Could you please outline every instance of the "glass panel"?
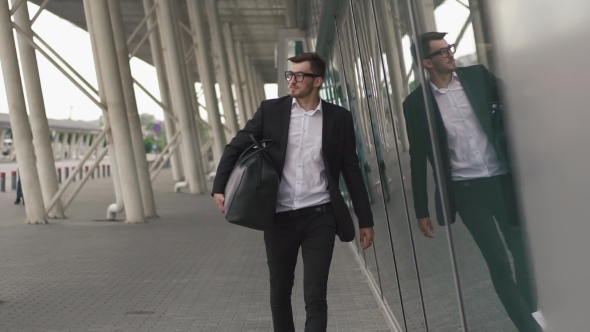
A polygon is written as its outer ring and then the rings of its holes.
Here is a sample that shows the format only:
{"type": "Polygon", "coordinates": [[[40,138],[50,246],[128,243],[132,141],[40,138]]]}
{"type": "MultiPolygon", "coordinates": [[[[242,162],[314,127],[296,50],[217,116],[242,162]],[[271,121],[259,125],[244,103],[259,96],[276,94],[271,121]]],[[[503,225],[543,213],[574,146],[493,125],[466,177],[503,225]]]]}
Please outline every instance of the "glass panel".
{"type": "MultiPolygon", "coordinates": [[[[383,203],[379,196],[380,190],[378,165],[375,153],[374,141],[372,135],[371,116],[369,112],[367,94],[363,80],[364,72],[360,60],[358,50],[355,45],[353,20],[349,11],[343,21],[344,25],[339,30],[340,42],[338,46],[339,57],[338,62],[343,65],[347,94],[350,104],[349,108],[357,126],[357,148],[361,162],[361,166],[366,176],[365,180],[371,201],[373,213],[375,217],[375,229],[381,229],[379,221],[384,213],[383,203]]],[[[375,248],[380,245],[380,235],[376,235],[374,245],[369,249],[361,253],[364,259],[368,271],[379,288],[379,272],[375,255],[375,248]]]]}
{"type": "MultiPolygon", "coordinates": [[[[356,80],[367,91],[363,101],[369,110],[366,122],[371,124],[369,133],[377,164],[377,171],[370,177],[378,186],[379,199],[385,203],[385,209],[375,212],[377,236],[384,236],[376,239],[376,253],[384,298],[401,328],[407,331],[420,331],[429,330],[426,326],[444,327],[444,331],[456,331],[460,326],[459,314],[456,291],[447,238],[443,233],[433,239],[424,239],[417,226],[413,207],[410,162],[406,129],[401,104],[410,91],[406,80],[409,49],[403,50],[403,37],[407,34],[407,30],[398,18],[399,3],[388,0],[354,1],[351,9],[355,14],[360,56],[356,67],[362,69],[355,72],[363,76],[356,80]],[[427,322],[424,313],[426,309],[427,322]]],[[[434,190],[429,195],[432,202],[434,190]]]]}
{"type": "MultiPolygon", "coordinates": [[[[434,16],[437,30],[450,32],[445,35],[429,34],[413,40],[420,40],[419,61],[427,74],[418,81],[426,81],[428,100],[423,99],[422,88],[414,98],[409,97],[407,103],[412,110],[407,119],[411,146],[414,150],[413,157],[425,164],[427,159],[433,160],[440,180],[436,184],[440,187],[446,213],[431,211],[432,220],[445,221],[453,247],[454,261],[461,288],[461,298],[466,328],[470,331],[542,331],[532,314],[537,308],[533,277],[528,258],[523,223],[519,215],[515,197],[508,149],[510,145],[504,134],[504,110],[499,81],[490,70],[488,48],[494,44],[484,29],[484,19],[475,0],[467,2],[449,1],[441,3],[432,13],[432,6],[427,5],[428,0],[412,2],[413,11],[420,14],[415,27],[417,31],[432,31],[428,18],[434,16]],[[447,55],[443,51],[450,44],[456,44],[456,53],[447,55]]],[[[414,172],[414,183],[425,183],[424,172],[414,172]]],[[[435,225],[435,237],[443,235],[435,225]]],[[[429,190],[434,183],[426,181],[429,190]]],[[[415,164],[412,171],[419,169],[415,164]]]]}

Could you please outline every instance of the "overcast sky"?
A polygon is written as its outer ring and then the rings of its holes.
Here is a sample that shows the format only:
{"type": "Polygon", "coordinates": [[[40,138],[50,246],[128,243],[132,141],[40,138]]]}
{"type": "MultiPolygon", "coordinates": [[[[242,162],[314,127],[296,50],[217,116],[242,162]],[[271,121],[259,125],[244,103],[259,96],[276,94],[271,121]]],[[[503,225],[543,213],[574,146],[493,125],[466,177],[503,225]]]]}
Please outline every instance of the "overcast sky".
{"type": "MultiPolygon", "coordinates": [[[[45,10],[34,23],[33,29],[93,86],[97,87],[96,78],[90,40],[87,32],[45,10]]],[[[42,55],[38,53],[38,62],[47,115],[50,118],[57,119],[96,120],[103,112],[81,92],[42,55]]],[[[449,32],[449,42],[453,42],[469,14],[469,10],[453,0],[448,0],[435,11],[438,31],[449,32]]],[[[155,69],[156,68],[134,57],[130,62],[133,76],[159,99],[159,92],[155,69]]],[[[157,119],[163,120],[163,112],[155,103],[140,90],[136,87],[136,97],[140,113],[147,113],[155,115],[157,119]]],[[[475,52],[472,29],[468,29],[457,52],[457,57],[475,52]]],[[[0,80],[0,113],[7,113],[8,109],[3,80],[0,80]]],[[[276,97],[277,91],[276,85],[266,85],[267,98],[276,97]]],[[[38,6],[28,2],[31,17],[38,10],[38,6]]],[[[405,51],[409,53],[409,41],[406,36],[404,44],[405,51]]],[[[202,111],[202,115],[206,120],[206,113],[202,111]]],[[[200,102],[205,105],[204,97],[200,102]]],[[[406,60],[411,61],[407,53],[406,60]]],[[[412,67],[407,63],[407,69],[412,67]]]]}

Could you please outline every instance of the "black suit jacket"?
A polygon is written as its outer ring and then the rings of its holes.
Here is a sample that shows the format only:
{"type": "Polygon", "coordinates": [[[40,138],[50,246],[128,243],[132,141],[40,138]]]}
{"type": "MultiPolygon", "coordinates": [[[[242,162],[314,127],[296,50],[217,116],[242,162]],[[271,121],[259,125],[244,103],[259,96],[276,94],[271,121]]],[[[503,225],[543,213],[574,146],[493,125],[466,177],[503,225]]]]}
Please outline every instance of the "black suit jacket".
{"type": "MultiPolygon", "coordinates": [[[[360,228],[373,226],[373,219],[368,196],[360,168],[356,148],[354,128],[351,113],[342,107],[327,102],[322,100],[323,129],[322,136],[322,155],[325,166],[330,196],[336,215],[338,226],[338,234],[341,240],[347,242],[352,241],[355,236],[354,224],[348,208],[342,196],[338,186],[340,175],[342,174],[351,197],[355,213],[358,218],[360,228]]],[[[236,162],[243,151],[252,144],[249,137],[252,133],[258,140],[265,139],[272,139],[276,143],[267,151],[281,179],[285,162],[292,105],[292,98],[287,96],[280,98],[263,101],[254,116],[226,147],[218,166],[212,193],[224,193],[227,182],[236,162]]]]}
{"type": "MultiPolygon", "coordinates": [[[[428,125],[424,98],[421,85],[409,95],[404,102],[403,106],[410,146],[411,168],[411,177],[415,212],[418,219],[430,216],[428,206],[427,179],[427,159],[434,170],[433,152],[428,125]]],[[[509,165],[508,154],[503,138],[503,120],[500,113],[496,115],[496,110],[491,105],[500,102],[498,82],[495,76],[482,65],[476,65],[468,67],[459,67],[456,72],[464,90],[484,131],[492,143],[500,159],[509,165]]],[[[429,84],[428,93],[434,107],[434,122],[437,134],[436,140],[439,144],[442,163],[443,184],[449,189],[452,182],[447,133],[434,95],[429,84]]],[[[440,190],[437,186],[435,194],[435,205],[439,224],[444,226],[440,190]]],[[[450,204],[451,222],[455,220],[456,211],[453,190],[447,190],[450,204]]]]}

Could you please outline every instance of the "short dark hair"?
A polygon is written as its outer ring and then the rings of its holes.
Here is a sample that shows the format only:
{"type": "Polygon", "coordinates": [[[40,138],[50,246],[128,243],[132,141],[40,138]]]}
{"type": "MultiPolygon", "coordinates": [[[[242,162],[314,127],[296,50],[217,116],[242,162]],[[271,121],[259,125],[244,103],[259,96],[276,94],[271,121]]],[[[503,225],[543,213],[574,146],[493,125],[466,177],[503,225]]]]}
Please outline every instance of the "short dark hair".
{"type": "Polygon", "coordinates": [[[324,78],[326,71],[326,64],[322,57],[318,54],[314,52],[305,52],[307,53],[302,53],[287,59],[293,63],[301,63],[306,61],[310,63],[311,70],[313,74],[319,75],[320,77],[324,78]]]}
{"type": "MultiPolygon", "coordinates": [[[[436,40],[442,40],[448,34],[445,32],[428,32],[423,34],[419,37],[419,41],[423,54],[423,59],[431,53],[430,42],[436,40]]],[[[415,62],[417,59],[417,52],[415,48],[415,44],[413,44],[411,51],[415,62]]]]}

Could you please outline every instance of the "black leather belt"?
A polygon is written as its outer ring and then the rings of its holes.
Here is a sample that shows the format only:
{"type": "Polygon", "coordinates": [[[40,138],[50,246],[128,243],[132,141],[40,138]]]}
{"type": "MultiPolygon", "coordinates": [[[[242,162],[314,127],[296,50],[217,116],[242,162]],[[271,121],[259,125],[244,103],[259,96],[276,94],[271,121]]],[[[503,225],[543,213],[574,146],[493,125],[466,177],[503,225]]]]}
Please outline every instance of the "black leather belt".
{"type": "Polygon", "coordinates": [[[315,213],[324,213],[328,211],[332,208],[332,206],[331,202],[320,205],[314,206],[313,206],[300,209],[296,210],[286,211],[275,214],[280,217],[285,216],[293,218],[296,217],[300,217],[307,216],[311,215],[315,213]]]}

